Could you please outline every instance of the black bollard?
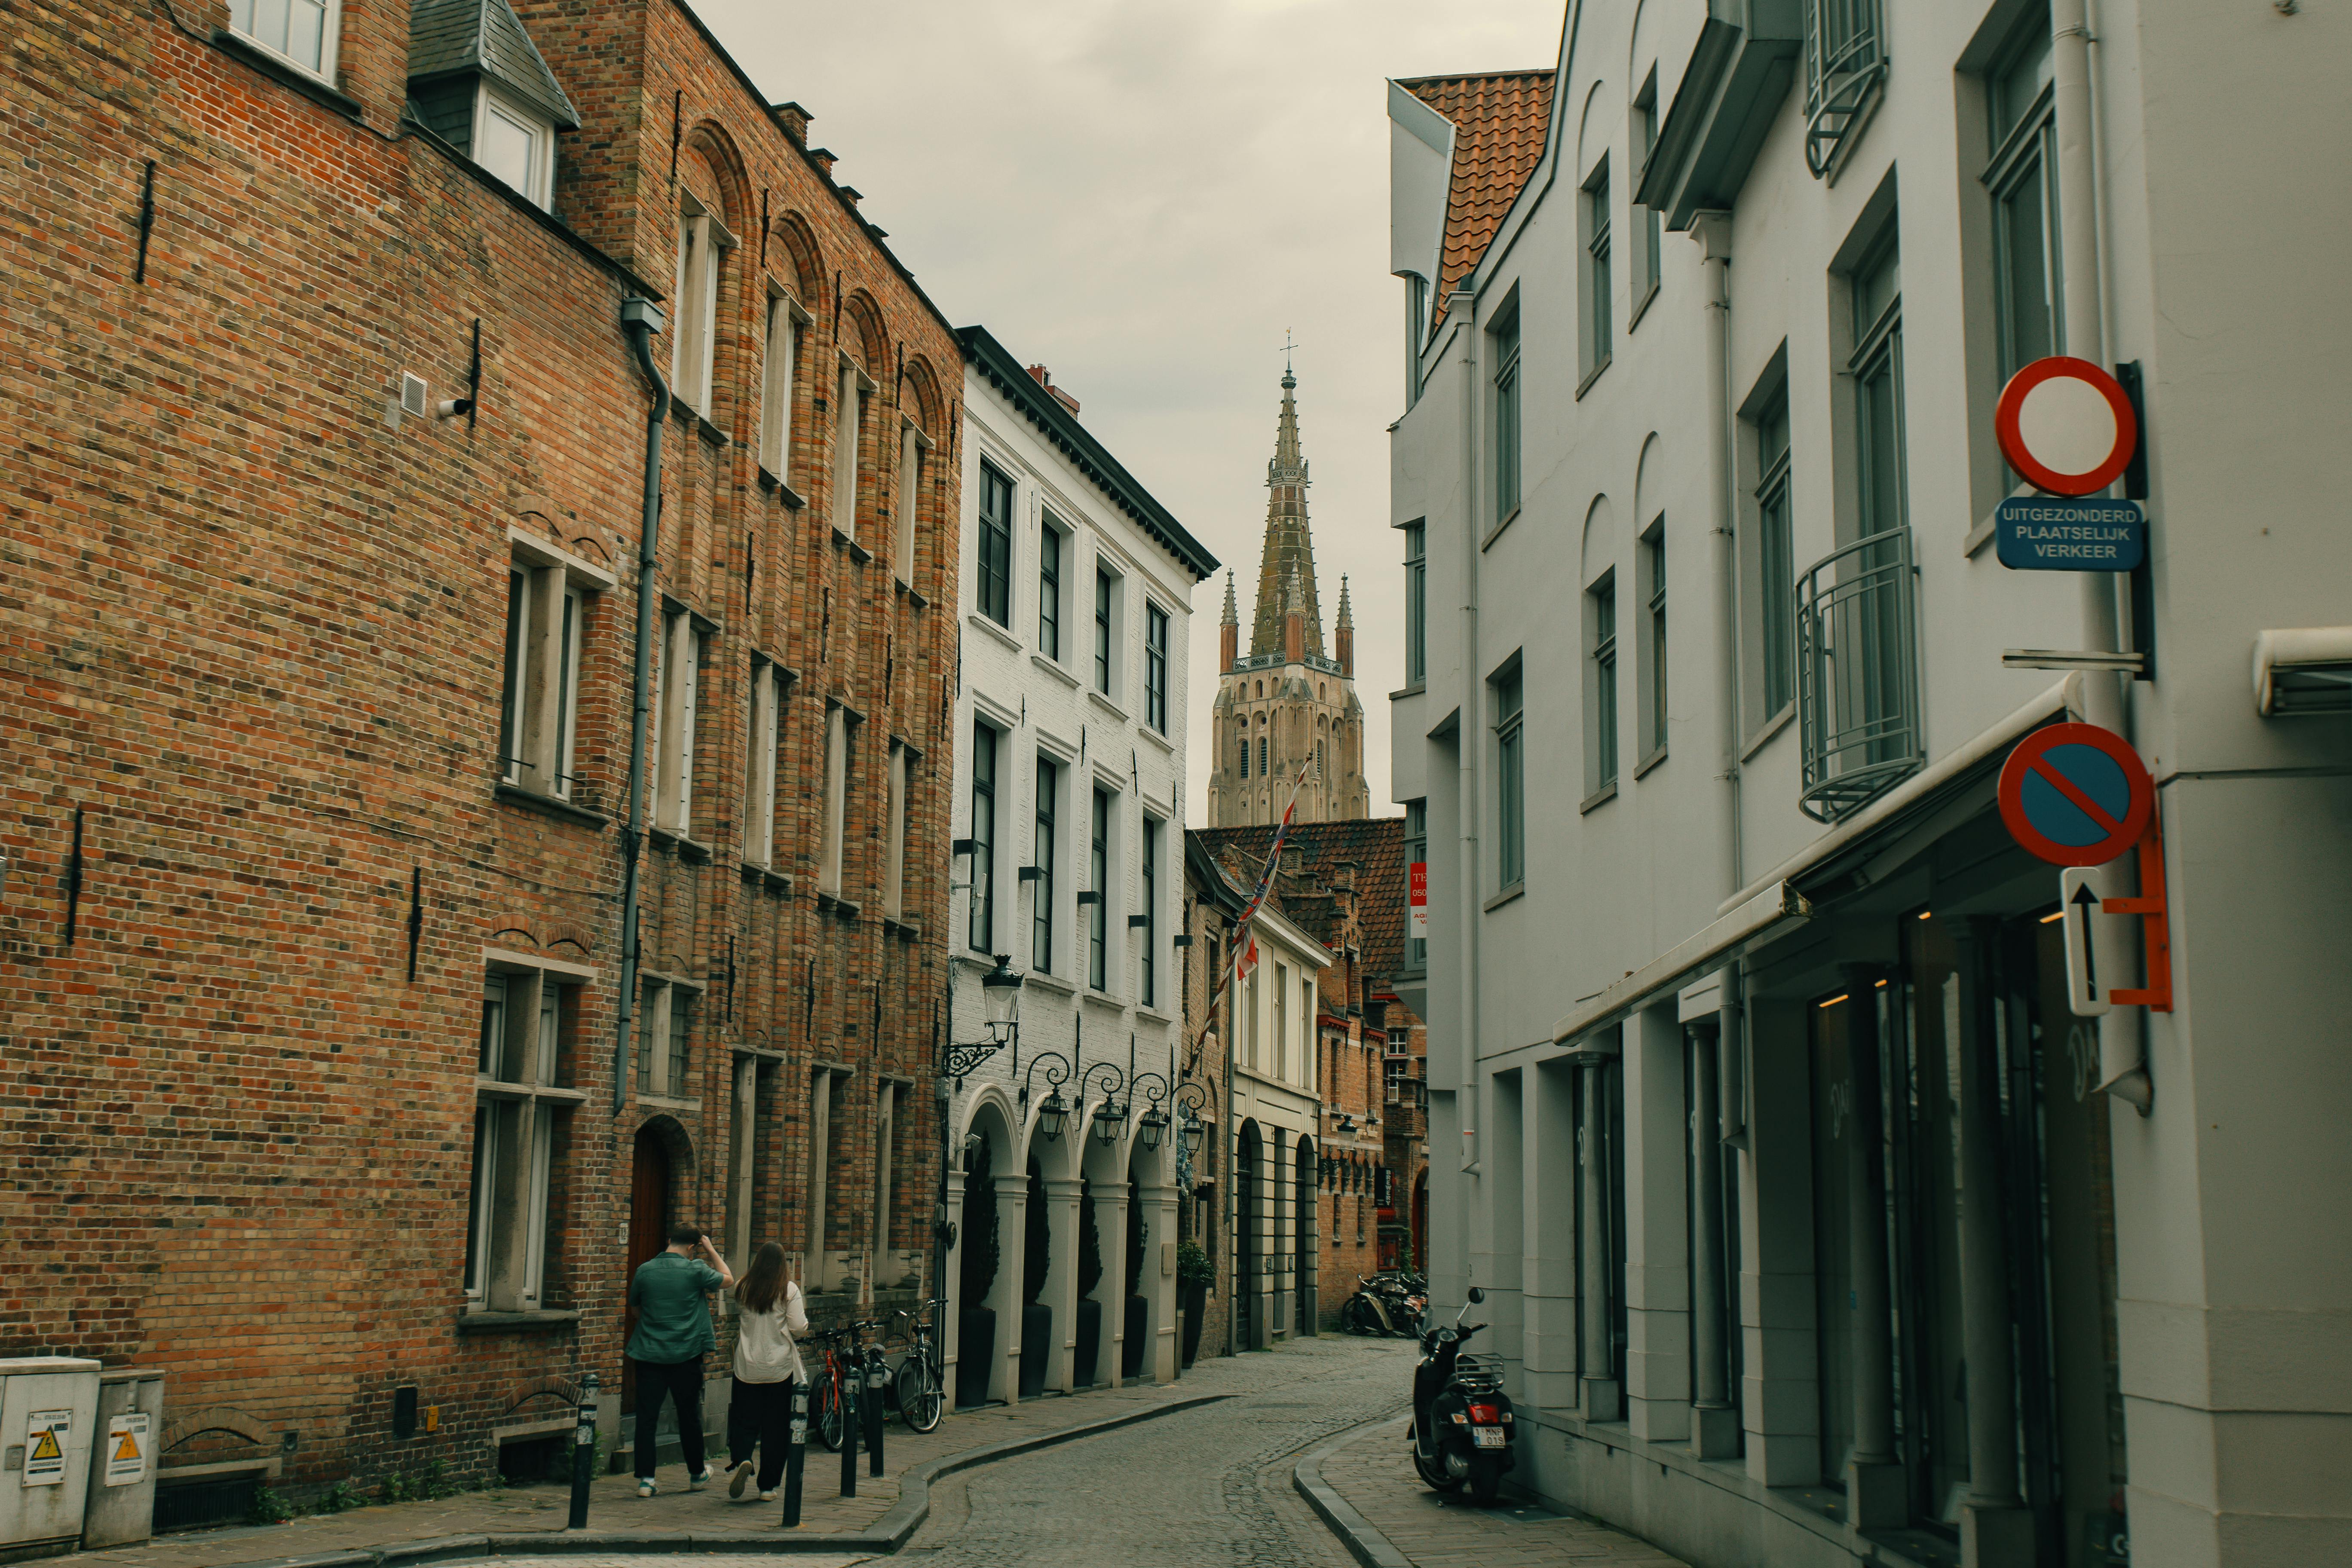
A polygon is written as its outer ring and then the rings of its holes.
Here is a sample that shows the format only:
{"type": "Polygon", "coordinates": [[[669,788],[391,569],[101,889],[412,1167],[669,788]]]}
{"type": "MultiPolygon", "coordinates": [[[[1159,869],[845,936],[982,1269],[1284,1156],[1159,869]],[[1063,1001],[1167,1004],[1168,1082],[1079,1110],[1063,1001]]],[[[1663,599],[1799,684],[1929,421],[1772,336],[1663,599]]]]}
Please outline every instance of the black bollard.
{"type": "Polygon", "coordinates": [[[572,1484],[568,1529],[583,1530],[588,1526],[590,1500],[597,1449],[597,1406],[599,1381],[593,1370],[585,1373],[582,1382],[573,1444],[572,1484]]]}
{"type": "MultiPolygon", "coordinates": [[[[840,1496],[846,1498],[856,1498],[857,1482],[856,1456],[861,1421],[860,1396],[862,1380],[856,1373],[854,1365],[845,1363],[839,1376],[839,1390],[842,1402],[841,1423],[842,1438],[840,1450],[841,1465],[840,1496]]],[[[855,1348],[845,1348],[844,1356],[855,1356],[855,1348]]]]}
{"type": "Polygon", "coordinates": [[[885,1474],[884,1447],[885,1397],[888,1378],[886,1360],[881,1347],[877,1344],[868,1348],[865,1376],[865,1428],[870,1475],[878,1478],[885,1474]]]}
{"type": "Polygon", "coordinates": [[[804,1381],[796,1384],[792,1397],[792,1416],[789,1446],[786,1459],[782,1526],[787,1529],[797,1528],[801,1521],[803,1472],[808,1432],[808,1390],[804,1381]]]}

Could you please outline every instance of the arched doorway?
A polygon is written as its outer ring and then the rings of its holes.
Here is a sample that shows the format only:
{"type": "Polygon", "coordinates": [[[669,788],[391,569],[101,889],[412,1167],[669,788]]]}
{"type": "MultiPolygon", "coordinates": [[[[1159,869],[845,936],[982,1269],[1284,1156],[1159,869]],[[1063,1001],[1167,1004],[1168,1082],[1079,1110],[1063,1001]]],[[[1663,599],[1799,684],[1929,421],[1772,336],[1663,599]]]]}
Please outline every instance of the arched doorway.
{"type": "MultiPolygon", "coordinates": [[[[635,1139],[625,1279],[632,1279],[637,1268],[665,1248],[674,1194],[673,1167],[667,1139],[656,1124],[649,1122],[640,1127],[635,1139]]],[[[635,1410],[634,1362],[623,1358],[622,1408],[625,1414],[635,1410]]],[[[625,1343],[638,1321],[633,1303],[625,1310],[625,1343]]]]}
{"type": "Polygon", "coordinates": [[[1256,1123],[1245,1121],[1239,1129],[1234,1166],[1236,1268],[1233,1288],[1234,1350],[1256,1349],[1262,1342],[1259,1331],[1260,1292],[1264,1271],[1262,1258],[1264,1217],[1260,1215],[1262,1141],[1256,1123]]]}
{"type": "Polygon", "coordinates": [[[1319,1171],[1314,1142],[1302,1135],[1297,1145],[1295,1164],[1297,1281],[1294,1301],[1293,1332],[1300,1337],[1316,1333],[1319,1321],[1319,1171]]]}

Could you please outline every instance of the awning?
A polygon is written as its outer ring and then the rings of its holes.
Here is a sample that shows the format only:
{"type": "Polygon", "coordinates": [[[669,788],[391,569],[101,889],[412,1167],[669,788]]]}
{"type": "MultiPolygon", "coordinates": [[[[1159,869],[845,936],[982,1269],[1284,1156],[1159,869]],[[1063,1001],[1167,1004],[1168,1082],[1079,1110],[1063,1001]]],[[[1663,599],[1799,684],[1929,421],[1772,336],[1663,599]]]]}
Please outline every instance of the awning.
{"type": "Polygon", "coordinates": [[[1946,786],[2045,723],[2083,710],[2076,677],[2070,676],[1913,775],[1718,906],[1718,913],[1726,915],[1750,903],[1776,884],[1794,881],[1853,847],[1866,840],[1941,793],[1946,786]]]}
{"type": "Polygon", "coordinates": [[[1754,894],[1744,903],[1640,969],[1576,1007],[1555,1026],[1554,1042],[1568,1042],[1619,1021],[1645,1002],[1717,967],[1762,938],[1782,934],[1809,917],[1811,908],[1791,884],[1781,880],[1754,894]]]}

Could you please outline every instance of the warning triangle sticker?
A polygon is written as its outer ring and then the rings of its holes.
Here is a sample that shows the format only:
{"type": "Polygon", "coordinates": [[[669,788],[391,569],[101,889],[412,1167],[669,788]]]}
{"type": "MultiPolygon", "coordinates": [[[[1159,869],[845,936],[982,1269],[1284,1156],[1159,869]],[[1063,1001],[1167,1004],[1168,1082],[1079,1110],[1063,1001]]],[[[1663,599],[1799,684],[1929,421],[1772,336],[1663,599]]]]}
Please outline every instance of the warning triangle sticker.
{"type": "Polygon", "coordinates": [[[49,1429],[40,1433],[28,1458],[34,1461],[61,1458],[61,1450],[54,1432],[49,1429]]]}
{"type": "Polygon", "coordinates": [[[133,1432],[125,1431],[121,1436],[121,1441],[112,1457],[115,1461],[126,1461],[142,1458],[133,1432]]]}

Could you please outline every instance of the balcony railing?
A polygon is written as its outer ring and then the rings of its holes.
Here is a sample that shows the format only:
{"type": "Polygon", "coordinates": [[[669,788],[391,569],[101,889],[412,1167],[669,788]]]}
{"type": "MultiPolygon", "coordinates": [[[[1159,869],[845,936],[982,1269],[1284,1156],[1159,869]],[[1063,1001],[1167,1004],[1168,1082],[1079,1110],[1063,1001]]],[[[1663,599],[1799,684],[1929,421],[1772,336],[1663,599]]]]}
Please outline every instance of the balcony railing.
{"type": "Polygon", "coordinates": [[[1818,821],[1833,822],[1850,814],[1920,766],[1925,757],[1918,713],[1915,574],[1909,530],[1897,528],[1856,541],[1823,558],[1801,576],[1795,589],[1798,697],[1802,760],[1801,809],[1818,821]]]}
{"type": "Polygon", "coordinates": [[[1888,68],[1879,0],[1806,0],[1804,47],[1807,126],[1805,153],[1809,168],[1817,179],[1836,167],[1845,144],[1874,106],[1888,68]]]}

